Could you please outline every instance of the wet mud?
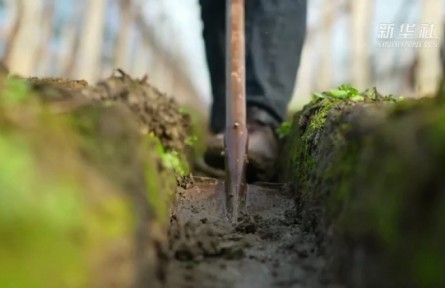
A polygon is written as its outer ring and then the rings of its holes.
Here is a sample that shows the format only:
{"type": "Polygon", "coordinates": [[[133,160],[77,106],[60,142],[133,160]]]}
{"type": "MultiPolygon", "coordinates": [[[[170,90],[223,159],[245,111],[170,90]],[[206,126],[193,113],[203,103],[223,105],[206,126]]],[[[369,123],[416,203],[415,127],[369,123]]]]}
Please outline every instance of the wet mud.
{"type": "Polygon", "coordinates": [[[294,204],[283,185],[250,185],[248,189],[248,207],[235,225],[226,220],[224,212],[223,182],[209,178],[196,178],[194,186],[188,189],[180,189],[178,193],[175,208],[172,216],[170,234],[170,260],[168,266],[166,287],[223,287],[256,287],[341,287],[334,284],[326,268],[326,262],[321,252],[317,248],[314,236],[303,231],[299,225],[294,204]]]}

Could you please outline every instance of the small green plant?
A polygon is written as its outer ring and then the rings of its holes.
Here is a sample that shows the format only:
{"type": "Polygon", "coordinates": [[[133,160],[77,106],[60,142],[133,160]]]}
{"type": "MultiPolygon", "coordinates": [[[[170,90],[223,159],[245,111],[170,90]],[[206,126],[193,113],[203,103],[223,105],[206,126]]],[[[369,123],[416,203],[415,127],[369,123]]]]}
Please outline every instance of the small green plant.
{"type": "Polygon", "coordinates": [[[109,100],[105,100],[103,104],[105,107],[112,107],[116,105],[116,102],[114,101],[109,100]]]}
{"type": "Polygon", "coordinates": [[[188,146],[192,146],[196,144],[198,140],[198,137],[196,136],[188,136],[185,140],[185,144],[188,146]]]}
{"type": "Polygon", "coordinates": [[[181,114],[187,114],[187,109],[184,107],[179,107],[178,112],[181,114]]]}
{"type": "Polygon", "coordinates": [[[284,121],[276,130],[276,132],[279,138],[282,139],[286,137],[290,134],[291,128],[291,123],[288,121],[284,121]]]}
{"type": "Polygon", "coordinates": [[[326,99],[324,98],[333,99],[342,99],[354,101],[362,101],[366,98],[359,92],[359,90],[349,85],[344,84],[337,87],[339,88],[328,90],[330,91],[319,93],[313,93],[313,98],[318,99],[316,98],[326,99]]]}
{"type": "Polygon", "coordinates": [[[22,102],[28,98],[29,94],[29,85],[24,81],[20,79],[12,78],[10,78],[5,81],[4,86],[5,84],[4,89],[1,94],[1,99],[0,100],[8,106],[14,105],[18,103],[22,102]]]}
{"type": "Polygon", "coordinates": [[[161,158],[163,166],[167,169],[173,170],[177,174],[181,176],[187,176],[189,173],[189,168],[186,161],[181,156],[177,151],[166,151],[166,150],[158,138],[151,132],[147,136],[154,140],[158,143],[156,145],[157,153],[161,158]]]}
{"type": "Polygon", "coordinates": [[[179,153],[175,151],[170,151],[172,152],[165,152],[161,154],[161,159],[162,157],[163,164],[167,169],[171,169],[181,176],[186,176],[188,173],[187,168],[184,164],[184,163],[181,159],[179,153]]]}

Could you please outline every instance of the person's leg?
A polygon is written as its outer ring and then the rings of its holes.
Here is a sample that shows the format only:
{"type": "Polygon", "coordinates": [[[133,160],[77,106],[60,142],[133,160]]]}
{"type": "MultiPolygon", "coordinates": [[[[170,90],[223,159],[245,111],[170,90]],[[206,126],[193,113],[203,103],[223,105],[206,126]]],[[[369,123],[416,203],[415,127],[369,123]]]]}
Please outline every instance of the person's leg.
{"type": "MultiPolygon", "coordinates": [[[[252,181],[258,179],[267,180],[273,171],[272,167],[278,155],[278,140],[273,130],[286,118],[287,106],[291,98],[304,40],[306,27],[306,10],[307,0],[246,0],[246,79],[247,121],[249,133],[247,180],[252,181]]],[[[225,127],[225,111],[226,17],[226,0],[200,0],[204,30],[203,34],[211,80],[213,101],[211,112],[211,131],[217,135],[209,140],[204,157],[205,162],[214,168],[223,169],[225,163],[223,153],[224,149],[222,133],[225,127]]]]}
{"type": "Polygon", "coordinates": [[[273,126],[277,126],[285,119],[288,105],[292,96],[306,31],[307,0],[246,0],[246,71],[247,107],[257,107],[267,111],[271,118],[264,120],[273,126]]]}
{"type": "Polygon", "coordinates": [[[200,0],[201,10],[201,15],[203,23],[203,35],[208,66],[210,74],[212,97],[213,100],[211,109],[210,130],[215,134],[223,132],[225,125],[225,67],[226,43],[225,45],[226,33],[226,17],[225,13],[226,7],[226,0],[200,0]]]}
{"type": "MultiPolygon", "coordinates": [[[[254,113],[259,116],[261,121],[276,126],[285,118],[288,103],[291,99],[305,35],[306,25],[307,0],[246,0],[246,95],[248,108],[257,107],[268,113],[254,113]]],[[[226,0],[200,0],[204,27],[203,34],[205,42],[206,52],[211,80],[213,101],[211,113],[211,129],[214,134],[224,131],[225,121],[225,60],[226,0]]]]}

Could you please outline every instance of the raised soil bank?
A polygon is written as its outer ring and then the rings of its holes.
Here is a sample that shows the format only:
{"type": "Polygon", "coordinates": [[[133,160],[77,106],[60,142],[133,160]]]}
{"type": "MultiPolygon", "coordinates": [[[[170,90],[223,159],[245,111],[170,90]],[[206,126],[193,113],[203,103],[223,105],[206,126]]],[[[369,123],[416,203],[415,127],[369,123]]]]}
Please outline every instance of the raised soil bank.
{"type": "Polygon", "coordinates": [[[176,187],[175,171],[166,166],[165,156],[181,155],[187,133],[188,120],[174,101],[147,84],[144,80],[132,79],[123,72],[92,86],[83,81],[72,81],[61,79],[20,79],[3,75],[0,78],[0,256],[0,287],[162,287],[164,282],[165,255],[170,212],[176,187]]]}
{"type": "Polygon", "coordinates": [[[188,171],[182,166],[190,119],[173,100],[147,84],[145,79],[134,79],[122,72],[91,87],[87,82],[58,79],[20,79],[0,77],[0,271],[0,287],[241,287],[316,287],[445,287],[445,183],[442,177],[445,161],[445,94],[433,99],[395,101],[392,97],[382,97],[376,93],[348,99],[321,98],[313,101],[294,116],[289,135],[285,139],[279,168],[282,184],[263,184],[250,187],[255,192],[266,195],[256,211],[241,217],[238,226],[227,225],[212,200],[202,196],[207,189],[220,190],[221,182],[214,179],[178,182],[178,172],[188,171]]]}
{"type": "Polygon", "coordinates": [[[435,98],[396,101],[390,97],[365,98],[361,101],[330,99],[319,99],[312,102],[294,117],[281,164],[283,179],[291,184],[298,214],[297,218],[304,231],[315,233],[318,245],[328,260],[330,269],[342,283],[349,287],[445,287],[445,179],[442,174],[445,168],[445,93],[435,98]]]}

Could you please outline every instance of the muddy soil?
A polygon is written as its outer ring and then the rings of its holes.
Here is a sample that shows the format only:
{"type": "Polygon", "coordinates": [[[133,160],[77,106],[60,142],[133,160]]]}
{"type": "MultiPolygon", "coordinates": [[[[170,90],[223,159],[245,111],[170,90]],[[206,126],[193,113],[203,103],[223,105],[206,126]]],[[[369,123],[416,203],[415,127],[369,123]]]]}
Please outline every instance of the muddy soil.
{"type": "Polygon", "coordinates": [[[150,134],[157,137],[160,141],[165,149],[169,151],[175,151],[181,154],[186,149],[186,140],[188,136],[190,127],[190,118],[188,114],[182,112],[178,103],[172,98],[150,85],[147,78],[138,79],[132,78],[123,71],[119,70],[110,77],[101,81],[95,85],[90,86],[86,81],[80,80],[78,81],[59,78],[31,78],[27,79],[35,91],[39,91],[47,101],[62,103],[71,110],[83,105],[90,105],[92,101],[99,101],[111,106],[117,103],[130,109],[135,118],[139,123],[142,134],[150,134]]]}
{"type": "Polygon", "coordinates": [[[118,70],[116,74],[109,78],[99,83],[96,87],[100,87],[101,93],[91,93],[98,97],[103,101],[115,101],[123,104],[130,108],[139,121],[143,133],[150,133],[156,136],[167,150],[173,150],[181,153],[184,151],[189,130],[190,119],[188,114],[182,113],[179,104],[172,98],[150,85],[147,78],[137,79],[132,78],[123,71],[118,70]]]}
{"type": "Polygon", "coordinates": [[[209,178],[199,178],[191,189],[180,189],[173,214],[170,235],[170,253],[171,259],[168,269],[166,287],[222,288],[231,287],[255,288],[268,287],[340,287],[334,283],[325,268],[326,262],[315,244],[314,236],[303,231],[299,225],[294,205],[284,186],[280,185],[257,185],[248,187],[248,208],[236,225],[230,224],[224,216],[223,182],[209,178]]]}

